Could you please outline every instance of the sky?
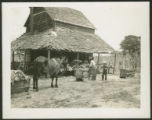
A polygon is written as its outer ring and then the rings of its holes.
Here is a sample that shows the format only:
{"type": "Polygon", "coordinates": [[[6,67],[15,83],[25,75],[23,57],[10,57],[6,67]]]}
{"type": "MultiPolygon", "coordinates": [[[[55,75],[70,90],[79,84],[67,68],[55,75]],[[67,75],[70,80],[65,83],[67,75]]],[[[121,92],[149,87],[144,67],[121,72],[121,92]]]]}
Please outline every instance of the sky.
{"type": "Polygon", "coordinates": [[[147,38],[145,33],[148,32],[149,28],[149,3],[147,2],[96,2],[92,3],[86,2],[77,3],[79,2],[65,3],[61,2],[55,3],[56,2],[51,2],[49,3],[8,3],[3,5],[3,14],[4,18],[3,19],[7,25],[9,31],[10,41],[14,40],[24,33],[27,30],[24,26],[30,11],[29,12],[29,7],[37,6],[42,7],[46,6],[47,7],[68,7],[81,11],[95,27],[96,28],[96,32],[95,33],[99,36],[116,50],[120,50],[120,44],[123,39],[124,41],[124,37],[128,35],[132,35],[141,36],[141,39],[145,39],[147,38]]]}

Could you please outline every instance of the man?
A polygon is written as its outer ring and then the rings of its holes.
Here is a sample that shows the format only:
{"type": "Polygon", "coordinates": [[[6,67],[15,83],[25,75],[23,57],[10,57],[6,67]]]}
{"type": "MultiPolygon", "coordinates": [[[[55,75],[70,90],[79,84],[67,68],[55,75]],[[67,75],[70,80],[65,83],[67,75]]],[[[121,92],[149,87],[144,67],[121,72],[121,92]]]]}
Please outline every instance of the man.
{"type": "Polygon", "coordinates": [[[107,79],[107,72],[108,68],[106,62],[104,60],[103,65],[103,69],[102,76],[102,80],[104,80],[104,77],[106,81],[107,79]]]}
{"type": "Polygon", "coordinates": [[[92,78],[92,80],[96,80],[96,64],[93,57],[91,57],[91,59],[89,67],[89,80],[90,78],[91,76],[92,78]]]}

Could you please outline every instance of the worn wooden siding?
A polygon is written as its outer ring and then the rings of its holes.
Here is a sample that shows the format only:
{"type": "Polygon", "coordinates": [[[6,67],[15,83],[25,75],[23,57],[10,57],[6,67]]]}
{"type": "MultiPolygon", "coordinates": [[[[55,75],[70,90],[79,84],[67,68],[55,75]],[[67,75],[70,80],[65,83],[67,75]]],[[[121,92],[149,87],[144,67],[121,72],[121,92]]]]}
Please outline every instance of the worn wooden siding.
{"type": "MultiPolygon", "coordinates": [[[[42,15],[40,19],[39,16],[35,17],[34,20],[34,25],[33,23],[34,27],[33,25],[34,32],[40,32],[51,28],[53,29],[55,27],[60,27],[65,28],[63,27],[69,28],[73,30],[77,30],[80,31],[94,34],[95,30],[93,29],[80,26],[73,25],[68,23],[64,23],[59,21],[54,21],[46,15],[44,13],[43,17],[42,15]],[[41,19],[42,18],[44,19],[41,19]]],[[[27,28],[26,32],[30,32],[30,27],[29,25],[31,24],[27,24],[26,28],[27,26],[27,28]]]]}
{"type": "Polygon", "coordinates": [[[90,33],[94,33],[95,31],[95,30],[90,28],[79,26],[73,25],[68,23],[64,23],[59,21],[55,21],[56,25],[56,27],[64,27],[69,28],[73,30],[76,30],[85,32],[90,33]]]}
{"type": "MultiPolygon", "coordinates": [[[[54,26],[54,22],[49,16],[46,12],[39,14],[34,16],[33,27],[34,32],[40,32],[50,28],[53,28],[54,26]]],[[[30,26],[29,22],[26,26],[27,28],[26,32],[30,32],[30,26]]]]}
{"type": "MultiPolygon", "coordinates": [[[[86,32],[90,33],[94,33],[95,31],[95,29],[93,28],[85,27],[78,25],[73,24],[64,22],[59,20],[60,21],[56,20],[53,20],[45,10],[44,8],[37,7],[33,9],[33,15],[34,13],[33,18],[34,16],[33,20],[34,18],[33,24],[34,22],[33,27],[34,32],[40,32],[47,29],[52,28],[56,26],[60,27],[64,27],[69,28],[75,30],[86,32]]],[[[29,15],[28,19],[25,24],[26,29],[27,27],[26,32],[30,32],[30,18],[31,16],[29,15]]]]}

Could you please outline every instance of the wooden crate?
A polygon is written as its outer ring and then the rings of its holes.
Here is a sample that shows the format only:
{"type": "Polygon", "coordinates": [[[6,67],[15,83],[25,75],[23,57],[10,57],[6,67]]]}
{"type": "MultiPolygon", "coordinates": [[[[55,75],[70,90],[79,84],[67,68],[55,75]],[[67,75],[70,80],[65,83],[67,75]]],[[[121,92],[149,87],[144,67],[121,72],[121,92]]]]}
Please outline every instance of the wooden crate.
{"type": "Polygon", "coordinates": [[[135,71],[132,70],[120,69],[120,78],[133,77],[135,75],[135,71]]]}
{"type": "Polygon", "coordinates": [[[11,83],[11,93],[13,94],[14,93],[27,92],[28,92],[30,85],[30,81],[24,80],[20,80],[22,81],[15,81],[13,85],[11,83]]]}

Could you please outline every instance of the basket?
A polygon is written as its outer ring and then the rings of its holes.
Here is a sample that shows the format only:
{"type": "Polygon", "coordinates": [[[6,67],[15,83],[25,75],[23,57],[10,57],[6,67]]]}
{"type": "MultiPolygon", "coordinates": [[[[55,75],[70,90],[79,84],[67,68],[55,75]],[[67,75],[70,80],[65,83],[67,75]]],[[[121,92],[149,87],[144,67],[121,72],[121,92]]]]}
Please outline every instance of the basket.
{"type": "Polygon", "coordinates": [[[30,77],[25,75],[22,71],[18,70],[12,70],[11,73],[11,93],[17,93],[24,92],[28,92],[28,91],[30,87],[30,82],[31,78],[30,77]]]}
{"type": "Polygon", "coordinates": [[[76,69],[75,72],[75,76],[77,81],[83,81],[83,70],[81,69],[76,69]]]}

